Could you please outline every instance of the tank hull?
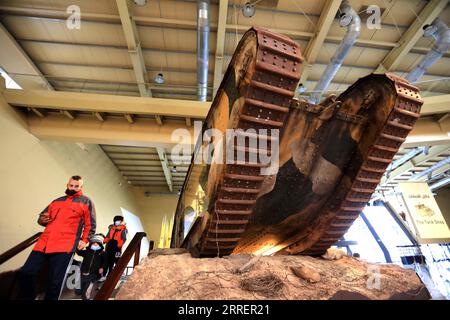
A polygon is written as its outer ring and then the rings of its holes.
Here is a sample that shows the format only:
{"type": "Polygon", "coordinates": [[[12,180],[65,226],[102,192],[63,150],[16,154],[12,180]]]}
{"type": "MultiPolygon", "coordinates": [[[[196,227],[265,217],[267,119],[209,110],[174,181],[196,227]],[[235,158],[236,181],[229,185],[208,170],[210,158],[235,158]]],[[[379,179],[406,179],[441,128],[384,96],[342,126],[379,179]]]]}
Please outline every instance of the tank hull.
{"type": "Polygon", "coordinates": [[[387,167],[419,115],[422,102],[417,89],[404,80],[393,75],[370,75],[359,80],[338,97],[332,97],[317,105],[293,99],[295,89],[300,76],[301,54],[297,44],[288,38],[260,29],[253,28],[244,35],[235,52],[202,129],[202,135],[197,143],[176,211],[172,239],[172,247],[186,247],[199,256],[218,256],[244,252],[258,254],[288,253],[321,254],[344,234],[369,200],[387,167]],[[184,218],[189,214],[196,217],[188,233],[184,218]]]}

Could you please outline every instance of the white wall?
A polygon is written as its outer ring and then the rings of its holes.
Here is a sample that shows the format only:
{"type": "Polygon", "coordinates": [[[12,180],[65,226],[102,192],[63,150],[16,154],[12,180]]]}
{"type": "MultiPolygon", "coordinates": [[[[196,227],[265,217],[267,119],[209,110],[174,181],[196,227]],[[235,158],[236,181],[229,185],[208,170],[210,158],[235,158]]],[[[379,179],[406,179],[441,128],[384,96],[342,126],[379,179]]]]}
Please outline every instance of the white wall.
{"type": "MultiPolygon", "coordinates": [[[[128,230],[127,240],[122,251],[123,253],[137,232],[145,232],[144,228],[139,217],[127,210],[121,207],[122,214],[128,230]]],[[[149,239],[146,237],[144,237],[141,242],[139,261],[148,255],[149,249],[149,239]]],[[[128,266],[133,266],[134,262],[134,257],[129,261],[128,266]]]]}

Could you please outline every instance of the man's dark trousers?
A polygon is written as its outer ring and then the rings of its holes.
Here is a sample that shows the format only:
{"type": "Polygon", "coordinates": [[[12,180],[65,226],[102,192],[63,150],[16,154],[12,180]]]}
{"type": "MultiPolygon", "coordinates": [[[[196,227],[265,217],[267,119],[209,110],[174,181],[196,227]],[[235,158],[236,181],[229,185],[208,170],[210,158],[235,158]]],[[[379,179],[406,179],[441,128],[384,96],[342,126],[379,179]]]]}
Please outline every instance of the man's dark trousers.
{"type": "Polygon", "coordinates": [[[26,300],[33,300],[36,296],[36,281],[40,272],[47,262],[49,271],[47,281],[47,287],[45,296],[45,300],[58,300],[69,264],[73,258],[73,253],[45,253],[37,251],[32,251],[24,265],[21,269],[19,275],[20,294],[18,298],[26,300]]]}

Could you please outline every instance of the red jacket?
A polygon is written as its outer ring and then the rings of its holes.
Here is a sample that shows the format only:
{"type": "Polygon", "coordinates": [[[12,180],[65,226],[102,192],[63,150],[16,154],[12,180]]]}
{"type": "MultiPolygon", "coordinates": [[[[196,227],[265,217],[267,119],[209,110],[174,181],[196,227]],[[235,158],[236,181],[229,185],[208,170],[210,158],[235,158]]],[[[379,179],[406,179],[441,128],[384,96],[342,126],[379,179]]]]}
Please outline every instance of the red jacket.
{"type": "MultiPolygon", "coordinates": [[[[117,248],[119,251],[121,250],[123,245],[126,241],[127,232],[128,232],[125,225],[116,226],[114,225],[109,225],[107,235],[104,241],[104,243],[108,243],[113,241],[110,240],[114,240],[117,242],[112,246],[116,247],[117,244],[117,248]]],[[[107,247],[107,252],[108,250],[108,245],[107,247]]]]}
{"type": "Polygon", "coordinates": [[[48,212],[51,220],[46,226],[45,230],[40,237],[33,250],[47,253],[66,252],[74,252],[77,248],[80,239],[87,243],[89,237],[95,234],[96,224],[96,217],[94,203],[87,197],[82,194],[81,190],[73,196],[64,196],[56,199],[46,208],[41,213],[48,212]]]}

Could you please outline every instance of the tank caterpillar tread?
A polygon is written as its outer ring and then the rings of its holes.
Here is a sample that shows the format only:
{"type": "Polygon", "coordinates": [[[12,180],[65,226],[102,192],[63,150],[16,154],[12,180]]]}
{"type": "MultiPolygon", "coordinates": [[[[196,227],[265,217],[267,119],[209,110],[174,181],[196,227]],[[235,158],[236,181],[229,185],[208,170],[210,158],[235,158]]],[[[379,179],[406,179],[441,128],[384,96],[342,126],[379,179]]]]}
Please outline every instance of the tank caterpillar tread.
{"type": "Polygon", "coordinates": [[[263,252],[267,253],[321,255],[342,237],[367,204],[380,181],[383,174],[419,117],[422,102],[418,89],[403,79],[391,74],[384,75],[370,75],[360,79],[337,98],[319,105],[311,105],[302,101],[294,101],[280,142],[281,164],[275,183],[270,183],[270,191],[264,194],[260,194],[253,210],[252,218],[244,234],[234,252],[263,252]],[[318,124],[318,119],[333,107],[339,109],[310,136],[302,135],[293,136],[292,132],[301,130],[318,124]],[[286,178],[285,167],[289,168],[289,161],[283,161],[283,154],[295,163],[290,166],[299,169],[300,174],[289,174],[286,178]],[[311,162],[316,164],[308,167],[308,148],[316,148],[316,153],[311,162]],[[270,213],[277,206],[278,219],[269,219],[270,213]],[[316,120],[305,121],[309,124],[301,126],[302,119],[306,119],[313,114],[316,120]],[[289,193],[295,194],[295,199],[289,198],[289,193]],[[319,149],[323,143],[325,148],[319,149]]]}

